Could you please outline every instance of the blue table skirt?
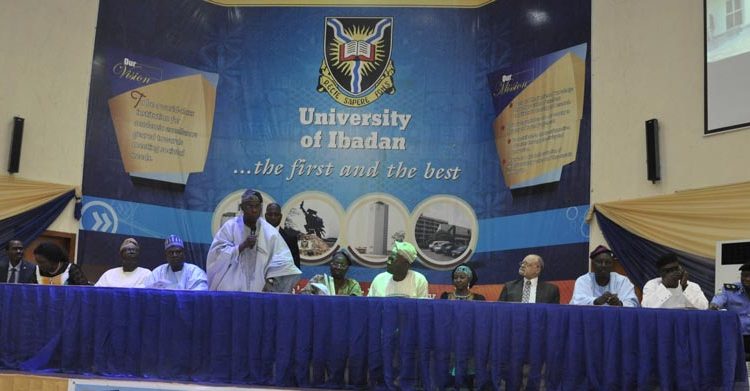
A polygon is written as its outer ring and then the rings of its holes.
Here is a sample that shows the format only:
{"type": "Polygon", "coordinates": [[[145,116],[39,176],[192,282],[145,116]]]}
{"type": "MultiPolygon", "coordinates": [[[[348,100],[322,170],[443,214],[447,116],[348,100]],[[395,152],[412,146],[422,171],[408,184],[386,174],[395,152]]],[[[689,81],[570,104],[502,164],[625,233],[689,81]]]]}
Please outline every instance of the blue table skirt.
{"type": "Polygon", "coordinates": [[[472,373],[475,386],[519,388],[525,369],[531,390],[543,379],[548,390],[635,390],[659,387],[664,390],[747,389],[747,376],[738,316],[729,312],[637,309],[557,305],[282,295],[41,286],[0,284],[0,367],[15,370],[186,381],[331,388],[440,389],[465,383],[472,373]]]}

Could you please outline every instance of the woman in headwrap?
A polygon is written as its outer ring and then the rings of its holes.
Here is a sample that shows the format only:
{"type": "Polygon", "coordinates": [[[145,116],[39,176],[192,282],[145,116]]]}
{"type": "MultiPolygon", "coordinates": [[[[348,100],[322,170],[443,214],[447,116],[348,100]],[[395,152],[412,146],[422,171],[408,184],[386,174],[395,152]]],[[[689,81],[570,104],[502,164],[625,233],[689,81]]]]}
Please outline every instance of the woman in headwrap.
{"type": "Polygon", "coordinates": [[[301,292],[305,293],[323,295],[362,296],[362,291],[360,285],[356,280],[346,277],[346,273],[351,265],[351,260],[346,251],[340,250],[334,254],[329,264],[330,270],[330,276],[326,274],[320,274],[316,275],[310,279],[307,285],[301,292]]]}
{"type": "Polygon", "coordinates": [[[48,242],[43,242],[34,249],[34,256],[38,266],[37,271],[37,278],[38,284],[47,285],[90,285],[81,268],[76,265],[69,262],[67,255],[64,250],[54,243],[48,242]]]}
{"type": "MultiPolygon", "coordinates": [[[[455,288],[453,292],[443,292],[439,299],[458,300],[465,300],[486,301],[485,296],[471,292],[470,288],[477,282],[477,274],[469,265],[464,264],[456,267],[452,272],[452,276],[453,284],[455,288]]],[[[473,358],[470,358],[467,364],[466,375],[465,380],[469,390],[473,390],[474,378],[476,372],[473,358]]],[[[455,357],[451,354],[452,367],[450,372],[452,377],[455,377],[456,372],[455,363],[455,357]]]]}
{"type": "Polygon", "coordinates": [[[456,267],[452,273],[452,280],[455,288],[453,292],[443,292],[440,298],[442,299],[455,300],[467,300],[486,301],[485,296],[471,292],[470,288],[473,287],[477,280],[477,274],[469,265],[464,264],[456,267]]]}

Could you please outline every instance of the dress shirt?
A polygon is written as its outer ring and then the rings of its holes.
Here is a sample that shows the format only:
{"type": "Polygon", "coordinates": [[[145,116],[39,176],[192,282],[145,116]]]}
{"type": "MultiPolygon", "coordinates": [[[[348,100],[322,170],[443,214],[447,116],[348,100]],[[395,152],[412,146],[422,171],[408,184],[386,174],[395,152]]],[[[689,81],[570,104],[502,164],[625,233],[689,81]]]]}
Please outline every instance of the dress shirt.
{"type": "Polygon", "coordinates": [[[20,261],[19,261],[18,265],[14,266],[9,262],[8,265],[9,265],[8,270],[7,277],[8,275],[8,283],[18,283],[20,271],[21,271],[21,267],[22,265],[20,261]],[[15,280],[11,281],[11,280],[11,276],[13,276],[15,280]]]}
{"type": "Polygon", "coordinates": [[[527,281],[531,281],[529,299],[528,303],[536,303],[536,295],[538,283],[538,277],[536,277],[530,280],[524,278],[524,287],[527,281]]]}

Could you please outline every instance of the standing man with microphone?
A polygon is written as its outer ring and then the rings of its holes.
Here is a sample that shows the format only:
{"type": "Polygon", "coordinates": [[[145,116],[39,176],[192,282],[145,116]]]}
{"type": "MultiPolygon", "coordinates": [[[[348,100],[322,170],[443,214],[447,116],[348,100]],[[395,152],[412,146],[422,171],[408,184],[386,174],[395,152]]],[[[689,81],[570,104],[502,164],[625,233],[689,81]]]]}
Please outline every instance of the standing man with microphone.
{"type": "Polygon", "coordinates": [[[293,288],[300,278],[301,272],[295,265],[290,251],[278,230],[262,218],[263,198],[260,192],[248,188],[242,195],[240,206],[243,214],[227,221],[216,234],[209,250],[207,260],[209,290],[265,292],[291,293],[293,288]]]}

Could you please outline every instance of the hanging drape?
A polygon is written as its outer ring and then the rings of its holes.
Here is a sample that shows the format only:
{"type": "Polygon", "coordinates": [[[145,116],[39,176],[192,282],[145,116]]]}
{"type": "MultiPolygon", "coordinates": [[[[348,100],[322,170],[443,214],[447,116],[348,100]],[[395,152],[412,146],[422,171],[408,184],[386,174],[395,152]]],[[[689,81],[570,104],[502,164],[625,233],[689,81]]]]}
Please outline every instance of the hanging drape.
{"type": "Polygon", "coordinates": [[[595,204],[591,210],[598,212],[619,226],[636,235],[669,248],[710,259],[714,258],[716,241],[750,239],[750,182],[683,191],[672,194],[638,199],[600,203],[595,204]]]}
{"type": "Polygon", "coordinates": [[[590,211],[589,220],[595,214],[603,234],[633,282],[640,286],[659,274],[654,263],[658,257],[668,252],[676,253],[690,276],[690,280],[699,284],[708,297],[713,296],[714,284],[715,241],[750,239],[750,182],[678,192],[673,194],[637,199],[594,204],[590,211]]]}
{"type": "Polygon", "coordinates": [[[18,215],[46,204],[58,198],[63,195],[75,190],[75,186],[49,183],[29,180],[5,175],[0,176],[0,220],[4,220],[10,217],[18,215]]]}
{"type": "Polygon", "coordinates": [[[677,254],[681,264],[688,273],[690,281],[697,283],[709,299],[713,296],[715,272],[713,260],[687,253],[663,246],[633,234],[616,224],[600,213],[596,212],[597,221],[608,243],[633,283],[641,288],[651,279],[659,275],[655,262],[660,256],[670,252],[677,254]]]}
{"type": "Polygon", "coordinates": [[[75,186],[63,185],[27,180],[9,176],[0,176],[0,243],[4,244],[11,239],[21,240],[25,245],[29,243],[49,227],[62,212],[68,203],[75,195],[75,186]]]}

